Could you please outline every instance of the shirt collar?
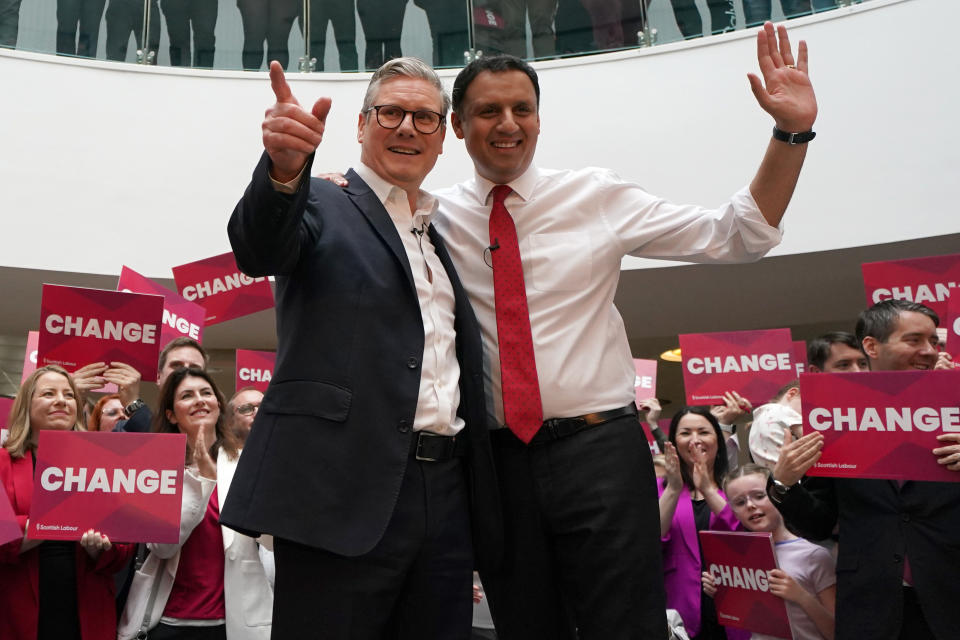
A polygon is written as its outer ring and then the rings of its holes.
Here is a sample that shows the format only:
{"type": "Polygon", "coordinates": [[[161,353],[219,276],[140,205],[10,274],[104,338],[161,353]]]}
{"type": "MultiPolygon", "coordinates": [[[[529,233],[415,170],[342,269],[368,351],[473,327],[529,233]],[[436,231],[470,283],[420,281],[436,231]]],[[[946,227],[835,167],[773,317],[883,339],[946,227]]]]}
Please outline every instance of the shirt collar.
{"type": "MultiPolygon", "coordinates": [[[[536,166],[532,162],[525,172],[515,179],[506,184],[523,200],[527,201],[532,197],[535,186],[539,176],[539,172],[536,166]]],[[[471,189],[480,204],[487,204],[489,201],[490,193],[497,184],[475,173],[473,183],[471,189]]]]}
{"type": "MultiPolygon", "coordinates": [[[[386,180],[361,161],[356,164],[355,171],[374,192],[381,203],[390,211],[390,207],[386,207],[386,203],[390,200],[397,200],[403,203],[405,209],[407,205],[407,195],[404,190],[386,180]]],[[[435,198],[421,188],[418,194],[416,209],[413,214],[414,218],[423,218],[418,223],[430,224],[434,213],[437,209],[437,202],[435,198]]]]}

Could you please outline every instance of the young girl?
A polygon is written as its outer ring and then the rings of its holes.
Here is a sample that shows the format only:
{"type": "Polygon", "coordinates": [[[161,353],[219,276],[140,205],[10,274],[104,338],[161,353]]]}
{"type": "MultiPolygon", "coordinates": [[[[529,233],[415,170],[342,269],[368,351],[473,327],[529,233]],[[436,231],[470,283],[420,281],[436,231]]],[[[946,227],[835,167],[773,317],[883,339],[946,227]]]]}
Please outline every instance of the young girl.
{"type": "MultiPolygon", "coordinates": [[[[768,499],[766,488],[770,470],[758,465],[750,464],[740,467],[729,474],[725,484],[729,505],[743,527],[752,532],[767,532],[772,533],[778,565],[782,568],[769,571],[770,592],[786,600],[786,606],[794,640],[834,640],[834,611],[836,590],[835,563],[833,558],[825,549],[793,534],[786,529],[781,514],[768,499]]],[[[703,591],[712,598],[717,589],[710,573],[702,572],[703,591]]],[[[750,640],[765,640],[771,636],[754,633],[750,640]]]]}

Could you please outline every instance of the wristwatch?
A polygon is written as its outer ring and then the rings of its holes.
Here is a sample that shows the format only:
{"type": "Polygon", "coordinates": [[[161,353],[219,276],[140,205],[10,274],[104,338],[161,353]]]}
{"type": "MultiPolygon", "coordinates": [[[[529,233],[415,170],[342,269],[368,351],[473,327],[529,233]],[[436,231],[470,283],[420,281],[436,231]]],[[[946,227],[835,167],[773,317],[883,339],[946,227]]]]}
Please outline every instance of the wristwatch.
{"type": "Polygon", "coordinates": [[[145,402],[139,398],[126,406],[125,409],[127,416],[131,416],[140,409],[145,406],[145,402]]]}
{"type": "Polygon", "coordinates": [[[812,140],[816,137],[816,133],[814,131],[810,130],[803,132],[792,133],[784,131],[775,126],[772,134],[774,139],[784,142],[790,145],[797,145],[806,143],[812,140]]]}
{"type": "Polygon", "coordinates": [[[768,486],[768,494],[773,502],[776,504],[782,504],[782,502],[791,489],[799,485],[799,482],[793,485],[787,485],[771,477],[771,481],[768,486]]]}

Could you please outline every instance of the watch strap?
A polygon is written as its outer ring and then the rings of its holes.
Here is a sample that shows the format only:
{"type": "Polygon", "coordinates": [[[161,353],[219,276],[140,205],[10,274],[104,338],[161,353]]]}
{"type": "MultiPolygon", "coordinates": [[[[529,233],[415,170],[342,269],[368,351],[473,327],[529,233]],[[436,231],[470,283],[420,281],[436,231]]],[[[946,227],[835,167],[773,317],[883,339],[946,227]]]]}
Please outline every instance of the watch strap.
{"type": "Polygon", "coordinates": [[[795,133],[786,132],[774,126],[772,135],[775,139],[791,145],[795,145],[807,143],[816,137],[816,133],[811,130],[795,133]]]}

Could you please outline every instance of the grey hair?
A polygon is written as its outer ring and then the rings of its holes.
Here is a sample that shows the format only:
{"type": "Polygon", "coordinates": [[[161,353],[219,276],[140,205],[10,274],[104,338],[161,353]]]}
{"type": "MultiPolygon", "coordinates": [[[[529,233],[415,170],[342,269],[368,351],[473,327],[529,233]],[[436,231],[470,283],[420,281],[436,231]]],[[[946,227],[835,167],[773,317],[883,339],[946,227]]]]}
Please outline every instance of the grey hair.
{"type": "Polygon", "coordinates": [[[382,83],[395,78],[411,78],[425,80],[435,87],[441,95],[442,101],[442,115],[445,120],[451,104],[450,98],[444,88],[440,79],[432,68],[427,64],[419,59],[412,57],[401,57],[392,59],[383,64],[372,76],[367,88],[363,102],[362,111],[365,115],[372,106],[382,83]]]}

